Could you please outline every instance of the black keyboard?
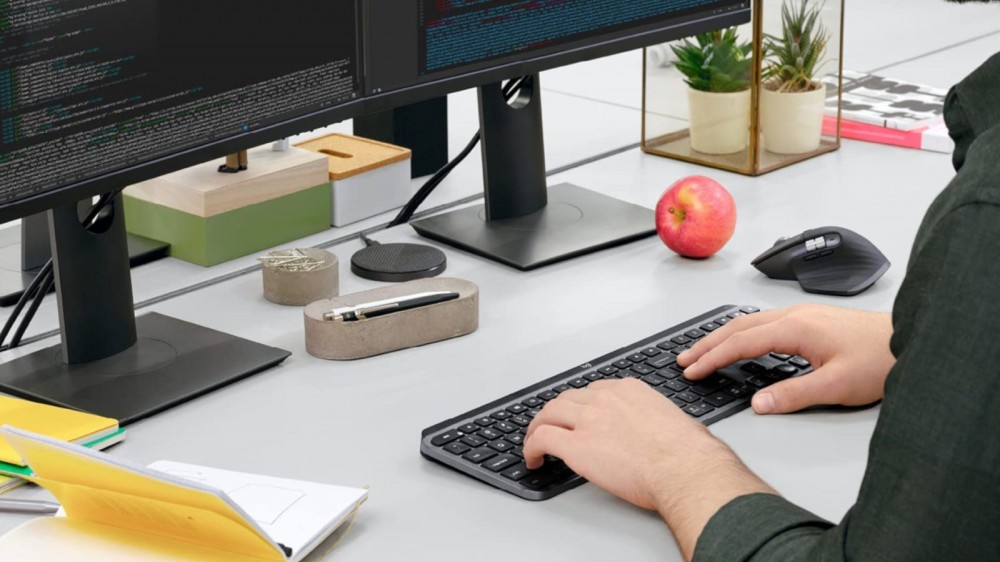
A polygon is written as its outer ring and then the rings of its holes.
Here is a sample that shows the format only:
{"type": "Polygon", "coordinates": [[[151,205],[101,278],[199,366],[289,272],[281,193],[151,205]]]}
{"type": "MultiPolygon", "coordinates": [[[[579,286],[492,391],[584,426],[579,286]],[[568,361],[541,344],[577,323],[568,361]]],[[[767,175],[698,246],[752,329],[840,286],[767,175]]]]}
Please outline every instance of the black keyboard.
{"type": "Polygon", "coordinates": [[[811,372],[811,364],[801,357],[774,353],[751,360],[738,362],[699,382],[687,381],[675,361],[677,355],[689,348],[699,339],[739,316],[759,312],[758,308],[729,305],[717,309],[500,399],[424,430],[421,441],[421,453],[426,457],[508,492],[529,500],[546,500],[586,482],[558,459],[548,458],[542,467],[533,471],[527,469],[523,461],[523,442],[527,426],[549,400],[572,388],[582,388],[594,381],[605,379],[635,378],[644,381],[690,415],[707,426],[748,408],[754,392],[778,381],[811,372]]]}

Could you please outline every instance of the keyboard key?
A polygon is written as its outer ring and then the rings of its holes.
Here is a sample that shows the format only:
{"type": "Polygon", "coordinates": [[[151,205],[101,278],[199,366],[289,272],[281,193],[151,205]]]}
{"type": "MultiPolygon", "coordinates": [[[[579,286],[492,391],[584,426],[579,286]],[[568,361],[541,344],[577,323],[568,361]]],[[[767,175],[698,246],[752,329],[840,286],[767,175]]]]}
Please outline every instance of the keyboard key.
{"type": "Polygon", "coordinates": [[[670,341],[665,341],[658,344],[657,343],[657,347],[665,351],[669,351],[677,346],[678,345],[670,341]]]}
{"type": "Polygon", "coordinates": [[[571,389],[570,385],[565,384],[561,384],[553,388],[552,391],[557,393],[560,394],[571,389]]]}
{"type": "Polygon", "coordinates": [[[607,366],[597,370],[603,375],[612,375],[618,372],[619,368],[618,370],[616,367],[611,366],[607,366]]]}
{"type": "Polygon", "coordinates": [[[518,430],[517,426],[506,422],[499,422],[493,426],[493,428],[500,431],[504,433],[510,433],[514,432],[518,430]]]}
{"type": "Polygon", "coordinates": [[[731,383],[728,379],[717,376],[713,376],[706,379],[692,384],[690,391],[702,396],[706,396],[717,392],[727,385],[731,383]]]}
{"type": "Polygon", "coordinates": [[[709,395],[704,398],[704,401],[709,404],[716,407],[720,407],[732,402],[736,399],[724,391],[722,391],[709,395]]]}
{"type": "Polygon", "coordinates": [[[544,401],[538,398],[534,397],[530,397],[522,401],[521,403],[529,408],[535,408],[544,405],[544,401]]]}
{"type": "Polygon", "coordinates": [[[487,427],[493,424],[494,420],[489,417],[482,417],[475,420],[476,424],[483,427],[487,427]]]}
{"type": "Polygon", "coordinates": [[[675,392],[681,392],[685,391],[690,387],[686,383],[681,380],[670,380],[663,384],[664,387],[669,389],[675,392]]]}
{"type": "Polygon", "coordinates": [[[508,421],[522,427],[526,427],[531,424],[531,419],[523,415],[514,416],[508,421]]]}
{"type": "Polygon", "coordinates": [[[688,403],[680,399],[675,395],[669,399],[676,405],[681,408],[687,407],[688,403]]]}
{"type": "Polygon", "coordinates": [[[506,440],[498,440],[491,442],[488,446],[492,449],[502,453],[512,449],[515,445],[510,442],[506,440]]]}
{"type": "Polygon", "coordinates": [[[513,455],[501,455],[482,464],[483,467],[493,472],[499,472],[520,462],[519,458],[513,455]]]}
{"type": "Polygon", "coordinates": [[[805,359],[800,356],[796,356],[789,359],[789,363],[799,368],[804,369],[810,367],[811,363],[805,359]]]}
{"type": "Polygon", "coordinates": [[[614,362],[612,365],[618,369],[628,369],[632,364],[631,360],[626,359],[625,359],[614,362]]]}
{"type": "Polygon", "coordinates": [[[765,373],[768,369],[759,363],[751,361],[746,363],[741,366],[741,370],[745,372],[749,373],[753,375],[759,375],[765,373]]]}
{"type": "Polygon", "coordinates": [[[583,378],[579,378],[573,380],[568,383],[571,387],[578,389],[584,388],[591,382],[583,378]]]}
{"type": "Polygon", "coordinates": [[[517,415],[517,414],[521,414],[529,409],[527,406],[520,404],[515,404],[510,406],[506,409],[509,413],[517,415]]]}
{"type": "Polygon", "coordinates": [[[523,446],[516,446],[508,453],[510,454],[518,457],[523,459],[523,446]]]}
{"type": "Polygon", "coordinates": [[[501,472],[501,475],[516,482],[521,480],[528,476],[529,472],[524,463],[519,463],[510,468],[501,472]]]}
{"type": "Polygon", "coordinates": [[[657,387],[653,387],[656,391],[668,398],[671,398],[674,394],[674,392],[664,386],[657,387]]]}
{"type": "Polygon", "coordinates": [[[524,436],[519,433],[513,433],[505,436],[505,439],[515,446],[519,446],[523,445],[524,440],[524,436]]]}
{"type": "Polygon", "coordinates": [[[779,353],[771,353],[770,356],[774,358],[782,361],[786,361],[790,359],[791,359],[792,356],[787,354],[779,353]]]}
{"type": "Polygon", "coordinates": [[[661,356],[650,360],[646,362],[646,365],[658,370],[661,369],[666,368],[675,363],[676,359],[672,354],[665,354],[661,356]]]}
{"type": "Polygon", "coordinates": [[[545,488],[556,480],[556,476],[550,472],[543,470],[534,471],[519,482],[524,486],[533,489],[538,489],[545,488]]]}
{"type": "Polygon", "coordinates": [[[643,376],[641,380],[652,386],[658,386],[668,381],[667,380],[655,375],[651,374],[649,375],[643,376]]]}
{"type": "Polygon", "coordinates": [[[487,443],[487,440],[480,437],[476,435],[466,435],[461,438],[460,442],[473,448],[479,447],[487,443]]]}
{"type": "Polygon", "coordinates": [[[669,352],[675,356],[678,356],[688,350],[688,348],[684,347],[676,347],[669,352]]]}
{"type": "Polygon", "coordinates": [[[722,391],[736,398],[741,398],[748,395],[752,394],[752,389],[748,386],[744,384],[735,384],[727,387],[722,391]]]}
{"type": "Polygon", "coordinates": [[[550,390],[547,390],[537,395],[537,398],[544,401],[549,401],[554,399],[558,397],[558,393],[556,393],[550,390]]]}
{"type": "Polygon", "coordinates": [[[453,454],[458,455],[462,455],[469,451],[472,448],[458,441],[450,443],[444,447],[445,450],[453,454]]]}
{"type": "Polygon", "coordinates": [[[740,309],[742,313],[749,314],[747,315],[752,314],[759,312],[760,312],[760,309],[756,307],[752,306],[745,306],[740,309]]]}
{"type": "Polygon", "coordinates": [[[682,392],[675,395],[675,399],[676,398],[683,401],[688,404],[697,402],[701,399],[699,396],[691,394],[690,392],[682,392]]]}
{"type": "Polygon", "coordinates": [[[648,375],[653,373],[655,370],[645,365],[637,364],[632,366],[631,371],[640,375],[648,375]]]}
{"type": "Polygon", "coordinates": [[[459,429],[460,432],[468,434],[469,433],[474,433],[479,430],[479,426],[475,424],[471,423],[461,426],[459,429]]]}
{"type": "Polygon", "coordinates": [[[492,414],[492,418],[498,421],[502,421],[507,419],[512,415],[505,411],[497,411],[492,414]]]}
{"type": "Polygon", "coordinates": [[[464,454],[462,458],[475,464],[479,464],[498,455],[498,453],[486,447],[482,447],[480,448],[474,449],[464,454]]]}
{"type": "Polygon", "coordinates": [[[759,376],[756,375],[746,378],[746,383],[758,389],[760,389],[770,385],[773,381],[763,379],[759,376]]]}
{"type": "Polygon", "coordinates": [[[686,336],[682,335],[671,338],[671,341],[679,345],[683,345],[691,342],[691,339],[686,336]]]}
{"type": "Polygon", "coordinates": [[[684,334],[685,336],[694,340],[700,339],[706,335],[703,331],[695,329],[689,331],[684,334]]]}
{"type": "Polygon", "coordinates": [[[670,366],[667,370],[675,373],[678,375],[683,375],[684,371],[685,370],[678,365],[676,364],[670,366]]]}
{"type": "Polygon", "coordinates": [[[730,318],[726,317],[722,317],[715,320],[714,319],[714,323],[720,326],[723,326],[727,324],[731,321],[730,318]]]}
{"type": "Polygon", "coordinates": [[[662,351],[654,347],[646,348],[640,352],[647,357],[655,357],[662,354],[662,351]]]}
{"type": "Polygon", "coordinates": [[[791,376],[797,373],[798,369],[792,365],[786,364],[782,364],[774,367],[772,370],[777,373],[781,375],[787,376],[791,376]]]}
{"type": "Polygon", "coordinates": [[[700,329],[704,331],[709,333],[714,331],[720,328],[721,326],[713,322],[711,322],[700,326],[700,329]]]}
{"type": "Polygon", "coordinates": [[[739,311],[731,313],[728,316],[732,319],[733,319],[746,315],[746,313],[739,311]]]}
{"type": "Polygon", "coordinates": [[[603,377],[600,373],[594,372],[587,374],[582,377],[590,381],[596,381],[602,379],[603,377]]]}
{"type": "Polygon", "coordinates": [[[636,354],[630,355],[627,359],[633,363],[641,363],[646,361],[647,357],[640,353],[636,354]]]}
{"type": "Polygon", "coordinates": [[[619,373],[620,378],[625,378],[640,379],[643,375],[633,371],[629,370],[630,371],[623,371],[619,373]]]}
{"type": "Polygon", "coordinates": [[[525,412],[524,416],[529,418],[532,419],[536,417],[541,411],[541,409],[533,409],[526,412],[525,412]]]}
{"type": "Polygon", "coordinates": [[[697,418],[702,416],[714,410],[714,408],[706,404],[693,404],[683,408],[684,411],[693,417],[697,418]]]}
{"type": "Polygon", "coordinates": [[[463,434],[457,429],[453,429],[438,435],[431,440],[432,445],[440,447],[445,445],[460,438],[463,434]]]}
{"type": "Polygon", "coordinates": [[[490,441],[498,439],[503,436],[503,432],[498,431],[494,429],[489,428],[485,428],[477,432],[479,436],[490,441]]]}

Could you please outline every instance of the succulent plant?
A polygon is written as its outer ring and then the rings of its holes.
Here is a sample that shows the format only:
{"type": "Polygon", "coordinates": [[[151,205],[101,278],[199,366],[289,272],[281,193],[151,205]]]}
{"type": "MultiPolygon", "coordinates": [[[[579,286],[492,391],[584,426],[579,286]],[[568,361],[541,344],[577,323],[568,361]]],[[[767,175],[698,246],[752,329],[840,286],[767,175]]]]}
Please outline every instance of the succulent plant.
{"type": "Polygon", "coordinates": [[[678,59],[675,67],[688,78],[684,81],[693,89],[707,92],[726,93],[745,91],[750,88],[751,80],[750,73],[752,66],[752,46],[749,42],[739,43],[736,27],[723,30],[696,35],[693,42],[687,38],[680,44],[671,47],[678,59]]]}
{"type": "Polygon", "coordinates": [[[764,42],[765,58],[766,62],[763,71],[764,82],[769,89],[785,93],[792,93],[812,91],[822,86],[814,79],[816,70],[825,54],[831,36],[823,25],[821,19],[823,4],[817,4],[812,0],[787,0],[782,7],[782,36],[767,35],[764,42]]]}

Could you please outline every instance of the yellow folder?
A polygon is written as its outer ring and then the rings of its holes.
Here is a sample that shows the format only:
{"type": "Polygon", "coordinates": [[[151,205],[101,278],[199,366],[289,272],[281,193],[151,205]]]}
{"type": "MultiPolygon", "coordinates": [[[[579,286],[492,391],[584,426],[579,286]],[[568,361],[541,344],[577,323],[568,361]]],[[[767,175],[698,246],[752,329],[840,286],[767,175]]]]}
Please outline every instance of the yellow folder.
{"type": "Polygon", "coordinates": [[[128,464],[86,449],[11,428],[4,428],[0,433],[32,467],[37,476],[30,480],[48,489],[63,506],[67,516],[34,519],[0,538],[0,549],[5,559],[22,561],[65,560],[177,562],[181,561],[288,562],[283,550],[260,529],[256,522],[222,492],[196,483],[128,464]]]}
{"type": "MultiPolygon", "coordinates": [[[[66,442],[80,442],[97,439],[104,433],[113,433],[118,427],[117,420],[59,407],[51,406],[0,395],[0,426],[7,425],[66,442]]],[[[14,448],[0,435],[0,461],[21,466],[28,466],[14,448]]]]}

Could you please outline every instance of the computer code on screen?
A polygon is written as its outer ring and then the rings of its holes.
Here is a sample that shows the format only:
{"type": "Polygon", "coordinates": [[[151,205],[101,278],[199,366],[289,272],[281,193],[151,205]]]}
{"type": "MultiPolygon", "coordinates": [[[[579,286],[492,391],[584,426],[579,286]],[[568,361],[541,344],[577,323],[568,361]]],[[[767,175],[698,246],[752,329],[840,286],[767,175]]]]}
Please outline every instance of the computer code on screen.
{"type": "Polygon", "coordinates": [[[0,204],[107,172],[259,128],[351,100],[361,94],[355,0],[299,0],[295,2],[238,0],[0,0],[0,204]]]}
{"type": "Polygon", "coordinates": [[[725,4],[716,0],[491,0],[419,0],[419,15],[422,31],[422,72],[428,73],[499,58],[595,36],[647,23],[656,23],[689,12],[702,11],[713,5],[725,4]]]}

